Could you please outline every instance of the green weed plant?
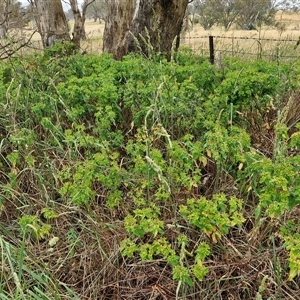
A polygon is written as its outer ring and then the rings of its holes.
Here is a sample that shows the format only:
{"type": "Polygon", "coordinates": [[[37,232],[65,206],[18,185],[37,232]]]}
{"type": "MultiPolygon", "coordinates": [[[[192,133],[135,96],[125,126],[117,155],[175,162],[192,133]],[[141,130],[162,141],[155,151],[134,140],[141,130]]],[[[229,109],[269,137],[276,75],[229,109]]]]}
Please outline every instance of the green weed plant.
{"type": "MultiPolygon", "coordinates": [[[[281,241],[289,252],[290,280],[299,274],[298,234],[286,224],[285,214],[293,212],[299,203],[299,170],[300,160],[299,125],[290,127],[277,117],[282,97],[290,87],[297,88],[297,82],[291,74],[297,74],[297,65],[281,65],[260,61],[246,64],[238,60],[226,60],[222,68],[217,68],[204,59],[179,52],[170,63],[156,56],[151,59],[130,55],[117,63],[107,53],[100,56],[73,54],[69,48],[61,46],[42,55],[34,55],[0,66],[3,77],[0,87],[0,100],[4,113],[0,119],[0,167],[0,195],[1,215],[11,203],[9,232],[1,231],[2,260],[9,259],[17,264],[18,258],[8,253],[13,247],[15,252],[22,251],[23,259],[30,256],[29,247],[39,248],[40,243],[51,241],[52,252],[58,240],[60,219],[74,210],[87,234],[97,236],[97,232],[83,226],[81,216],[86,214],[93,223],[120,230],[124,234],[118,241],[119,251],[125,260],[139,260],[144,263],[162,260],[171,270],[172,280],[176,281],[176,295],[178,299],[189,289],[196,288],[211,272],[209,265],[216,254],[216,245],[222,244],[235,231],[242,231],[247,220],[254,219],[256,226],[264,218],[282,226],[281,241]],[[270,128],[274,134],[274,140],[270,141],[271,155],[267,155],[253,140],[255,135],[254,125],[264,126],[266,119],[264,112],[273,110],[275,115],[270,128]],[[9,236],[21,238],[22,242],[13,246],[5,239],[9,236]],[[95,215],[100,206],[101,214],[95,215]]],[[[57,283],[55,299],[65,299],[60,293],[76,295],[67,285],[51,279],[51,269],[46,267],[44,281],[32,271],[28,271],[35,282],[20,273],[23,269],[19,267],[17,271],[19,283],[10,279],[2,268],[2,286],[0,292],[4,299],[36,299],[38,292],[43,299],[50,299],[44,290],[57,283]]],[[[76,252],[89,248],[81,239],[77,223],[59,240],[69,251],[66,260],[76,257],[76,252]]],[[[43,256],[34,258],[37,270],[46,264],[43,256]]],[[[261,288],[255,294],[264,293],[261,288]]]]}

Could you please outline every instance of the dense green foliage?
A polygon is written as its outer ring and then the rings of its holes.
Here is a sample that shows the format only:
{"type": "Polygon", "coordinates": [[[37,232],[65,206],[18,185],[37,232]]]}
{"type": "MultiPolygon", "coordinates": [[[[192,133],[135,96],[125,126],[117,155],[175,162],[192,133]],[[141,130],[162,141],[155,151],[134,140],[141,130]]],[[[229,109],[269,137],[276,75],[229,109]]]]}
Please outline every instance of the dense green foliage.
{"type": "MultiPolygon", "coordinates": [[[[60,50],[1,64],[0,101],[2,112],[0,120],[0,157],[1,249],[2,253],[0,291],[2,299],[70,299],[83,298],[80,287],[71,288],[71,283],[61,273],[67,274],[73,260],[88,247],[97,248],[103,261],[110,260],[114,242],[125,260],[146,263],[163,261],[163,268],[170,268],[170,278],[175,281],[174,297],[184,297],[193,290],[198,300],[199,285],[211,271],[210,264],[218,256],[226,256],[234,243],[237,232],[245,232],[244,241],[253,250],[268,247],[274,252],[271,256],[277,263],[277,248],[270,243],[284,245],[290,254],[287,265],[283,260],[279,279],[283,281],[287,273],[292,281],[300,271],[299,234],[294,213],[300,200],[300,144],[299,111],[295,111],[291,93],[298,89],[300,64],[282,65],[263,62],[246,63],[236,60],[226,60],[221,68],[216,68],[200,57],[179,53],[170,63],[155,56],[152,60],[127,55],[122,62],[115,61],[108,55],[95,56],[69,55],[60,50]],[[105,247],[105,235],[114,232],[110,245],[105,247]],[[93,235],[95,240],[90,237],[85,245],[84,236],[93,235]],[[51,261],[60,261],[59,266],[51,261]]],[[[255,290],[240,292],[238,299],[249,299],[264,293],[261,287],[255,290]]],[[[104,290],[92,291],[84,296],[93,299],[119,299],[106,295],[104,290]]],[[[102,279],[107,275],[99,265],[102,279]]],[[[275,292],[280,296],[282,286],[278,286],[275,292]]]]}

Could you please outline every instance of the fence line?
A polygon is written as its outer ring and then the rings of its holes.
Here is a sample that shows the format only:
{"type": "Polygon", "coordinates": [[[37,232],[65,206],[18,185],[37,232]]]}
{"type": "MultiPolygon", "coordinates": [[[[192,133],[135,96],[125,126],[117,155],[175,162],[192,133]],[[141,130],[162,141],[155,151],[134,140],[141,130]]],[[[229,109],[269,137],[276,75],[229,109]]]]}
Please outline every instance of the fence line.
{"type": "Polygon", "coordinates": [[[296,48],[297,39],[288,38],[282,39],[271,38],[251,37],[221,36],[217,35],[213,36],[185,36],[181,38],[182,45],[191,48],[194,53],[209,57],[209,61],[219,63],[226,57],[239,57],[245,60],[262,59],[281,61],[297,60],[300,56],[300,47],[296,48]]]}
{"type": "MultiPolygon", "coordinates": [[[[208,57],[212,64],[213,63],[220,64],[225,57],[237,57],[245,60],[262,59],[284,61],[297,60],[300,56],[300,47],[296,48],[297,39],[288,38],[282,39],[254,37],[246,37],[211,35],[206,35],[204,36],[185,36],[181,37],[181,46],[187,47],[192,49],[193,53],[208,57]]],[[[88,53],[102,53],[102,37],[92,38],[82,42],[82,49],[88,53]]],[[[41,51],[43,49],[41,40],[35,40],[37,41],[32,41],[28,47],[20,49],[20,55],[23,55],[37,51],[41,51]]]]}
{"type": "Polygon", "coordinates": [[[211,35],[206,35],[202,36],[185,36],[180,39],[186,40],[184,39],[200,39],[207,38],[207,39],[211,36],[215,37],[213,38],[231,39],[235,39],[244,40],[242,39],[249,40],[259,40],[270,41],[287,42],[296,42],[299,40],[297,39],[275,39],[271,38],[249,37],[238,37],[234,36],[228,37],[230,36],[211,35]]]}

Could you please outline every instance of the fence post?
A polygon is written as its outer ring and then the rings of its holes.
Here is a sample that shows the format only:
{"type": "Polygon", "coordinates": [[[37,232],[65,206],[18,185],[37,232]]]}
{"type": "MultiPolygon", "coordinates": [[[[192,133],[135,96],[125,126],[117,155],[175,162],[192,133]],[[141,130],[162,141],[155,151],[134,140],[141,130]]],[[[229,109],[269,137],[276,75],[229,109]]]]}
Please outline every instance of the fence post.
{"type": "Polygon", "coordinates": [[[213,36],[209,36],[209,45],[210,59],[210,63],[213,64],[214,64],[215,57],[214,56],[214,45],[213,36]]]}

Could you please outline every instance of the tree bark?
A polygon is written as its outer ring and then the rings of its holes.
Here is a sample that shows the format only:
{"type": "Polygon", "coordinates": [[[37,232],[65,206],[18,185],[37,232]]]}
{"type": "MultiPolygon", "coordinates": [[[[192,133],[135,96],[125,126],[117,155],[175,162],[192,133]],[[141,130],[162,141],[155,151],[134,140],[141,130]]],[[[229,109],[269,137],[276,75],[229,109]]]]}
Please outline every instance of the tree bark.
{"type": "Polygon", "coordinates": [[[0,39],[5,39],[7,38],[8,26],[9,13],[9,8],[10,2],[7,0],[5,1],[3,1],[0,5],[0,7],[2,11],[2,15],[0,18],[0,39]]]}
{"type": "Polygon", "coordinates": [[[127,40],[131,23],[133,18],[136,0],[129,0],[125,1],[121,0],[111,0],[110,4],[109,4],[107,21],[105,25],[104,35],[103,40],[103,51],[108,52],[113,54],[114,58],[119,60],[128,53],[127,40]]]}
{"type": "Polygon", "coordinates": [[[6,24],[0,24],[0,40],[2,39],[6,39],[7,37],[7,28],[6,24]]]}
{"type": "Polygon", "coordinates": [[[67,22],[66,17],[63,11],[61,0],[50,0],[52,1],[44,0],[34,0],[34,2],[37,12],[36,20],[38,29],[42,39],[43,47],[52,47],[56,41],[69,41],[71,40],[69,35],[67,22]]]}
{"type": "Polygon", "coordinates": [[[86,16],[87,7],[96,0],[85,0],[82,7],[82,14],[79,9],[77,0],[70,0],[70,3],[72,11],[74,15],[74,27],[72,41],[77,49],[80,49],[80,43],[82,39],[86,39],[85,29],[84,27],[86,16]]]}
{"type": "Polygon", "coordinates": [[[130,0],[126,1],[116,0],[112,0],[109,6],[109,10],[108,19],[106,23],[104,34],[104,43],[103,50],[112,54],[116,59],[120,59],[129,52],[141,52],[148,56],[154,53],[163,53],[170,60],[173,43],[175,50],[179,44],[174,41],[180,34],[183,20],[187,6],[189,0],[130,0]]]}
{"type": "Polygon", "coordinates": [[[150,55],[152,51],[166,54],[169,59],[172,48],[175,39],[180,33],[184,16],[188,2],[188,0],[178,0],[144,1],[137,1],[137,5],[134,17],[130,28],[131,34],[129,35],[128,52],[137,52],[139,47],[141,48],[143,53],[147,55],[150,55]],[[136,40],[137,40],[139,44],[138,46],[136,40]]]}

